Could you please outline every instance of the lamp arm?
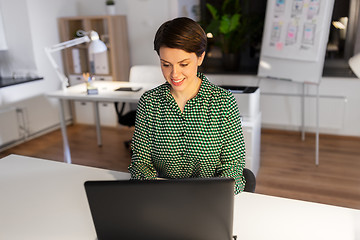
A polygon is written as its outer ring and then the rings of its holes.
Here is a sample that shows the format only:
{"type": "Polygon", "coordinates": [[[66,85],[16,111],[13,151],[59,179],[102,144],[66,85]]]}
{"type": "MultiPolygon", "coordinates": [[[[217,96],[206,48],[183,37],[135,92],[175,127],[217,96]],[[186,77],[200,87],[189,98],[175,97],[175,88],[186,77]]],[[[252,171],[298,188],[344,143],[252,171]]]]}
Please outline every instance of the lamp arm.
{"type": "Polygon", "coordinates": [[[86,42],[90,42],[90,38],[88,36],[84,36],[79,38],[78,38],[57,44],[50,47],[45,47],[45,51],[47,56],[50,61],[52,66],[55,70],[57,75],[62,83],[62,88],[64,92],[69,85],[69,81],[67,77],[65,75],[60,69],[53,57],[51,53],[54,52],[58,51],[86,42]]]}
{"type": "Polygon", "coordinates": [[[77,45],[87,42],[90,42],[90,38],[88,36],[84,36],[79,38],[78,38],[67,41],[58,44],[52,45],[54,46],[49,47],[49,51],[52,52],[59,51],[63,49],[64,49],[77,45]]]}
{"type": "Polygon", "coordinates": [[[51,54],[51,52],[52,52],[50,48],[46,47],[45,50],[47,56],[50,61],[51,64],[53,68],[54,68],[57,75],[62,84],[62,89],[64,92],[69,85],[69,81],[67,77],[61,72],[59,67],[54,59],[51,54]]]}

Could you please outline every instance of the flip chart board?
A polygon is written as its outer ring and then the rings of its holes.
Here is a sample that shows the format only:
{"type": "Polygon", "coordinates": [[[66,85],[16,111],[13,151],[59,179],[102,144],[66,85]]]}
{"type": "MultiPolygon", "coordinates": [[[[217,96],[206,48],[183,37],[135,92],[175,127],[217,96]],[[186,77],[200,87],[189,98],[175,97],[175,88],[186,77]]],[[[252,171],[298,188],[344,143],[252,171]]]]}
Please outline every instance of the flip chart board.
{"type": "Polygon", "coordinates": [[[325,55],[328,39],[334,0],[268,0],[267,5],[260,60],[258,71],[258,76],[263,77],[281,79],[309,83],[319,83],[322,75],[325,55]]]}

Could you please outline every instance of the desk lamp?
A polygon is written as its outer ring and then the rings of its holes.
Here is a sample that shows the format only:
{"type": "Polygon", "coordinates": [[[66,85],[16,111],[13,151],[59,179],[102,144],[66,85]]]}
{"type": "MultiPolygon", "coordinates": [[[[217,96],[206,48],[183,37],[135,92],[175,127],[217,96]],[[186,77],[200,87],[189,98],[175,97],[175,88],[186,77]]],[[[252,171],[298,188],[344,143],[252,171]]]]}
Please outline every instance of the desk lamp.
{"type": "MultiPolygon", "coordinates": [[[[45,51],[60,80],[62,83],[62,88],[64,92],[69,85],[69,81],[63,72],[60,71],[59,67],[53,58],[51,53],[65,49],[73,46],[87,42],[90,42],[88,49],[89,56],[98,53],[105,52],[107,49],[106,45],[100,40],[97,32],[93,31],[86,32],[82,30],[78,30],[76,34],[79,38],[74,39],[57,44],[50,47],[45,47],[45,51]]],[[[93,57],[90,63],[90,72],[92,73],[94,72],[94,68],[93,57]]]]}

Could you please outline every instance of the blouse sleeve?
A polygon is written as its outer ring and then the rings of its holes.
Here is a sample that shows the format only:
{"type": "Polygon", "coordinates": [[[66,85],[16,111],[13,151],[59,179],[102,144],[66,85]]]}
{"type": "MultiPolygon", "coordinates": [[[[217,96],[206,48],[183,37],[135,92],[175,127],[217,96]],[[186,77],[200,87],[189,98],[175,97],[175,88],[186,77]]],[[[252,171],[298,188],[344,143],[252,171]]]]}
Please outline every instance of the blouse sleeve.
{"type": "Polygon", "coordinates": [[[132,160],[130,165],[128,169],[131,174],[131,179],[137,179],[142,180],[149,179],[153,179],[157,177],[157,173],[155,169],[151,160],[151,153],[149,139],[149,132],[148,117],[149,111],[147,110],[147,106],[149,102],[147,98],[145,93],[140,99],[137,109],[135,125],[135,131],[133,137],[131,146],[132,148],[132,160]]]}
{"type": "Polygon", "coordinates": [[[223,121],[224,132],[223,145],[220,157],[221,160],[220,175],[224,177],[231,177],[235,179],[235,188],[234,192],[237,194],[244,190],[245,184],[245,180],[243,176],[243,169],[245,165],[245,144],[242,130],[239,110],[235,99],[232,93],[230,93],[228,100],[223,109],[224,113],[224,123],[223,121]]]}

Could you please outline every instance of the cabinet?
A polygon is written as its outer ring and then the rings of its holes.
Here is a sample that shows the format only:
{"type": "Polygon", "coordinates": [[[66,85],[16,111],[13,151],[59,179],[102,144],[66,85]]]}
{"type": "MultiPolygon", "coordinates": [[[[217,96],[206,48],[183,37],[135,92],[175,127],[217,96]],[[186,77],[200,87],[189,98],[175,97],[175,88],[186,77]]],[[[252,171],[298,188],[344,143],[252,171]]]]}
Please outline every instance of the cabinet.
{"type": "Polygon", "coordinates": [[[249,169],[257,176],[260,166],[260,157],[261,135],[261,113],[259,112],[252,118],[243,118],[242,125],[243,132],[244,136],[246,152],[245,167],[249,169]]]}
{"type": "Polygon", "coordinates": [[[77,37],[76,32],[79,30],[83,30],[87,32],[93,30],[97,32],[100,38],[106,45],[108,49],[106,53],[94,54],[94,56],[89,56],[88,51],[89,42],[81,44],[62,50],[63,58],[64,70],[69,78],[71,84],[82,83],[82,72],[90,72],[90,60],[93,60],[94,64],[94,70],[95,80],[128,81],[130,66],[129,55],[127,23],[125,16],[117,15],[110,16],[92,16],[70,17],[58,18],[59,29],[61,42],[67,41],[77,37]]]}
{"type": "MultiPolygon", "coordinates": [[[[75,119],[77,123],[93,125],[95,124],[95,118],[94,103],[92,102],[86,102],[78,101],[74,103],[74,113],[76,117],[76,119],[75,119]]],[[[114,127],[118,125],[114,104],[110,102],[109,103],[103,102],[105,103],[99,103],[98,105],[99,109],[100,121],[101,126],[114,127]]]]}
{"type": "Polygon", "coordinates": [[[261,133],[261,123],[260,100],[260,89],[257,87],[245,86],[223,85],[219,85],[222,87],[232,92],[237,102],[238,107],[242,118],[242,125],[245,143],[246,152],[245,167],[249,169],[257,176],[260,166],[260,155],[261,133]]]}

